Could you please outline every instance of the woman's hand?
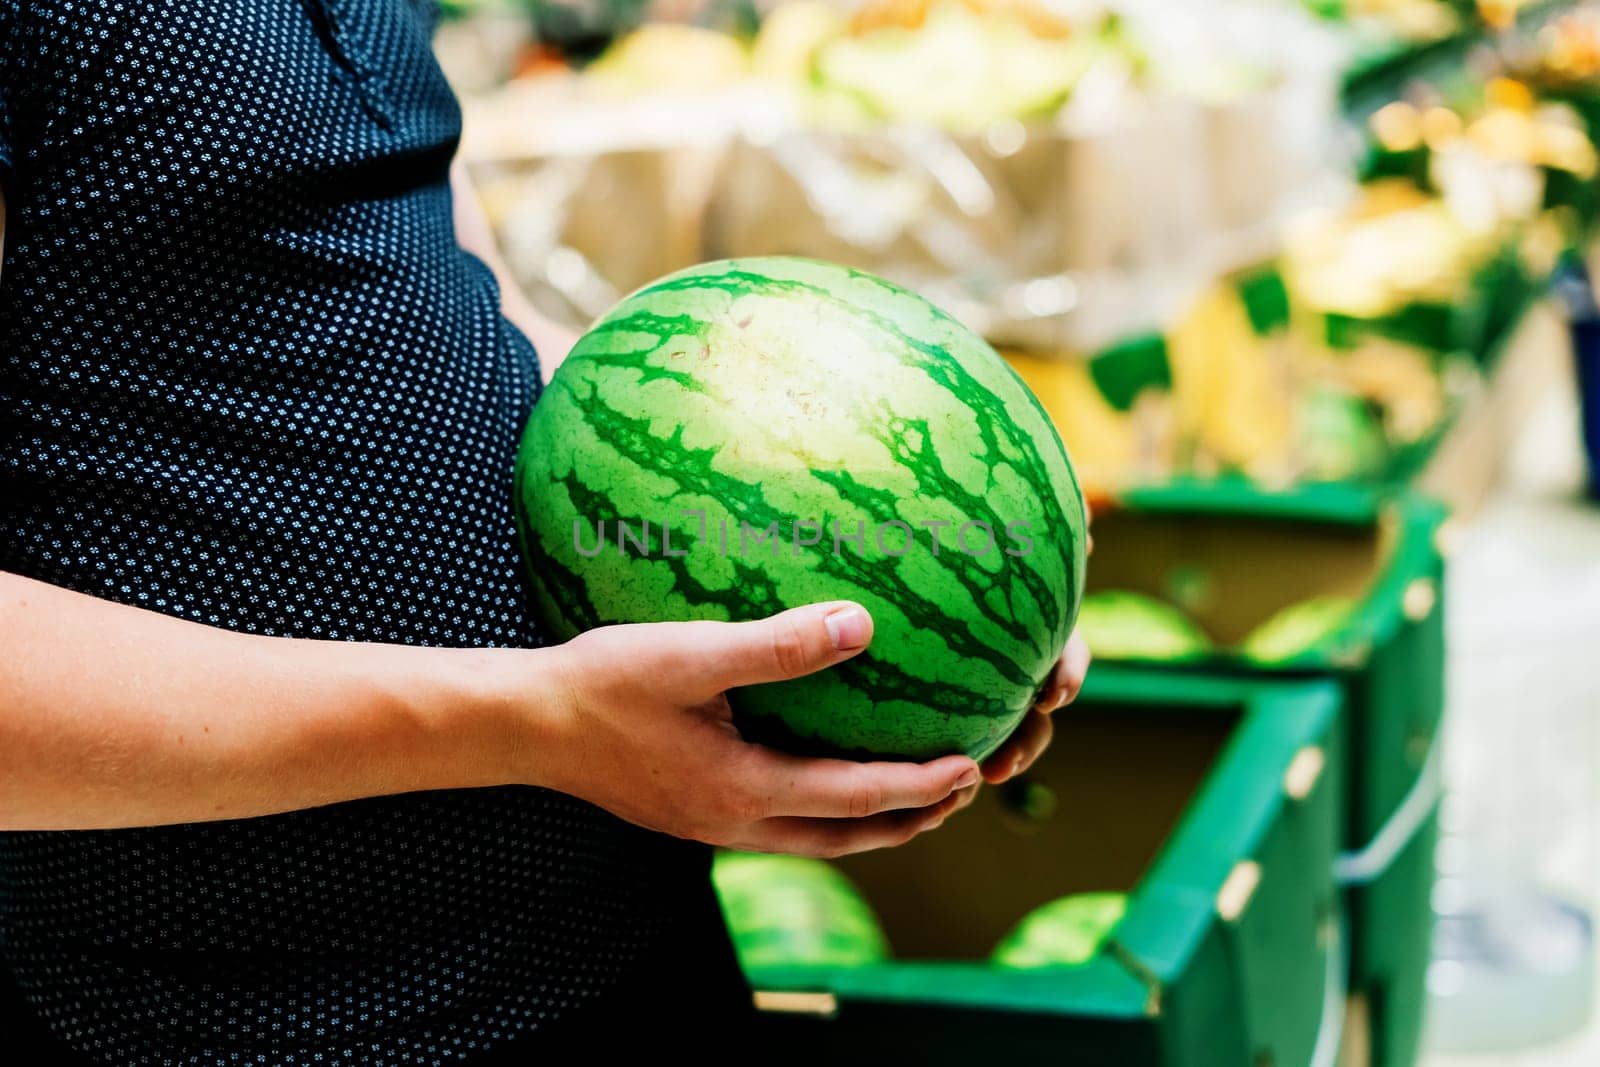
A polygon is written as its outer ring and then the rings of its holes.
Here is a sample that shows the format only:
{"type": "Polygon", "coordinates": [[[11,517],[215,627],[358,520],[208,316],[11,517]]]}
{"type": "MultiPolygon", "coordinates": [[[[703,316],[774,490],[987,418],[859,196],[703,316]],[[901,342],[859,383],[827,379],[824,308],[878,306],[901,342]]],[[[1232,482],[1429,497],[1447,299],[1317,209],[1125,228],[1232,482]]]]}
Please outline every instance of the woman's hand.
{"type": "Polygon", "coordinates": [[[1053,735],[1052,712],[1076,699],[1082,686],[1091,658],[1087,644],[1075,633],[1070,639],[1055,669],[1050,685],[1038,703],[1026,716],[1006,744],[985,761],[982,767],[983,778],[991,784],[999,784],[1027,770],[1047,748],[1053,735]]]}
{"type": "Polygon", "coordinates": [[[565,714],[556,729],[558,760],[540,771],[540,782],[588,800],[631,822],[679,836],[743,850],[783,852],[828,857],[896,845],[937,826],[973,798],[981,776],[976,763],[963,756],[948,756],[924,764],[803,758],[744,741],[733,726],[726,690],[806,675],[844,661],[867,647],[873,629],[869,614],[856,604],[840,602],[805,606],[763,620],[740,623],[694,622],[605,627],[588,632],[558,648],[565,714]]]}

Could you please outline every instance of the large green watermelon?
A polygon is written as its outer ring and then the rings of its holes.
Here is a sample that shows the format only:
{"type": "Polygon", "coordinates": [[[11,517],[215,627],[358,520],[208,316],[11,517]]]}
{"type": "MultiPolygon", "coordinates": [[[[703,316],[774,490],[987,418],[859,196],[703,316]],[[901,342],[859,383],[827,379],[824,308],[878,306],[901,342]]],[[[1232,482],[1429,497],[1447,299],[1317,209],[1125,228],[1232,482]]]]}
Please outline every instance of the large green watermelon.
{"type": "Polygon", "coordinates": [[[874,276],[812,260],[762,258],[708,263],[667,277],[627,297],[581,338],[536,406],[522,440],[515,479],[518,525],[542,623],[559,639],[609,623],[693,619],[747,620],[818,600],[853,599],[871,611],[877,629],[869,651],[818,675],[735,691],[731,700],[745,736],[800,750],[921,759],[958,752],[981,758],[999,746],[1035,699],[1070,634],[1083,585],[1085,516],[1080,492],[1060,439],[1034,397],[986,343],[924,299],[874,276]]]}

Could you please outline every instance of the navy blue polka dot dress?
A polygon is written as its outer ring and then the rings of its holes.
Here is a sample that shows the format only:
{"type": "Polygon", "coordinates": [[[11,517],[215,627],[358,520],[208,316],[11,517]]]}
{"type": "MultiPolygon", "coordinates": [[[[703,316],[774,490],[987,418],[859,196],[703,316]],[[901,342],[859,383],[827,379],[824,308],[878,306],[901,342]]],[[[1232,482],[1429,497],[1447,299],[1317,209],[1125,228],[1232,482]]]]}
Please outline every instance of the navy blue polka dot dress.
{"type": "MultiPolygon", "coordinates": [[[[514,444],[538,388],[534,351],[500,316],[492,274],[454,240],[446,171],[459,134],[459,111],[430,53],[431,6],[414,0],[0,0],[0,173],[9,207],[0,295],[0,569],[202,623],[256,634],[453,646],[534,646],[508,505],[514,444]]],[[[262,819],[126,831],[0,834],[0,1036],[31,1029],[58,1049],[36,1062],[258,1064],[433,1064],[534,1047],[557,1036],[617,1034],[628,1020],[693,1020],[746,1001],[708,885],[706,849],[630,827],[583,802],[536,788],[508,788],[380,798],[262,819]]]]}

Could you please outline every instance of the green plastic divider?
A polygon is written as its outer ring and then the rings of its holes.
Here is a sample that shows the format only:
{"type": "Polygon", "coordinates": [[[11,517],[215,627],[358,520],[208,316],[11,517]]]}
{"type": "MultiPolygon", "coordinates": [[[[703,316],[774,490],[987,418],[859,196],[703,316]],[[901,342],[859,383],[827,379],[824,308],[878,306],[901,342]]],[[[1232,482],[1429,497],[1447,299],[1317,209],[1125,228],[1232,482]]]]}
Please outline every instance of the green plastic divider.
{"type": "Polygon", "coordinates": [[[1270,264],[1241,272],[1233,277],[1232,282],[1245,307],[1255,333],[1259,336],[1265,336],[1286,328],[1290,319],[1291,307],[1289,293],[1281,273],[1276,266],[1270,264]]]}
{"type": "Polygon", "coordinates": [[[1172,377],[1165,338],[1158,333],[1133,337],[1110,346],[1094,356],[1089,362],[1090,375],[1101,395],[1116,410],[1126,412],[1132,408],[1139,394],[1147,388],[1171,389],[1172,377]]]}

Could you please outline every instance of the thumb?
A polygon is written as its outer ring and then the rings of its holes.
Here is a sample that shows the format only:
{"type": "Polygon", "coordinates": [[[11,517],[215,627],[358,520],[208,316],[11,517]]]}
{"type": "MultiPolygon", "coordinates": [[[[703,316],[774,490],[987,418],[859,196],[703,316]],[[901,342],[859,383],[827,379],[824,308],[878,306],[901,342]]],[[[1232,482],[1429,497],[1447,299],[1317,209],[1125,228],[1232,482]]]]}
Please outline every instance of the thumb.
{"type": "Polygon", "coordinates": [[[842,601],[808,605],[752,622],[694,624],[699,661],[717,692],[748,685],[792,679],[819,671],[849,658],[866,648],[872,638],[873,624],[869,613],[857,603],[842,601]]]}

